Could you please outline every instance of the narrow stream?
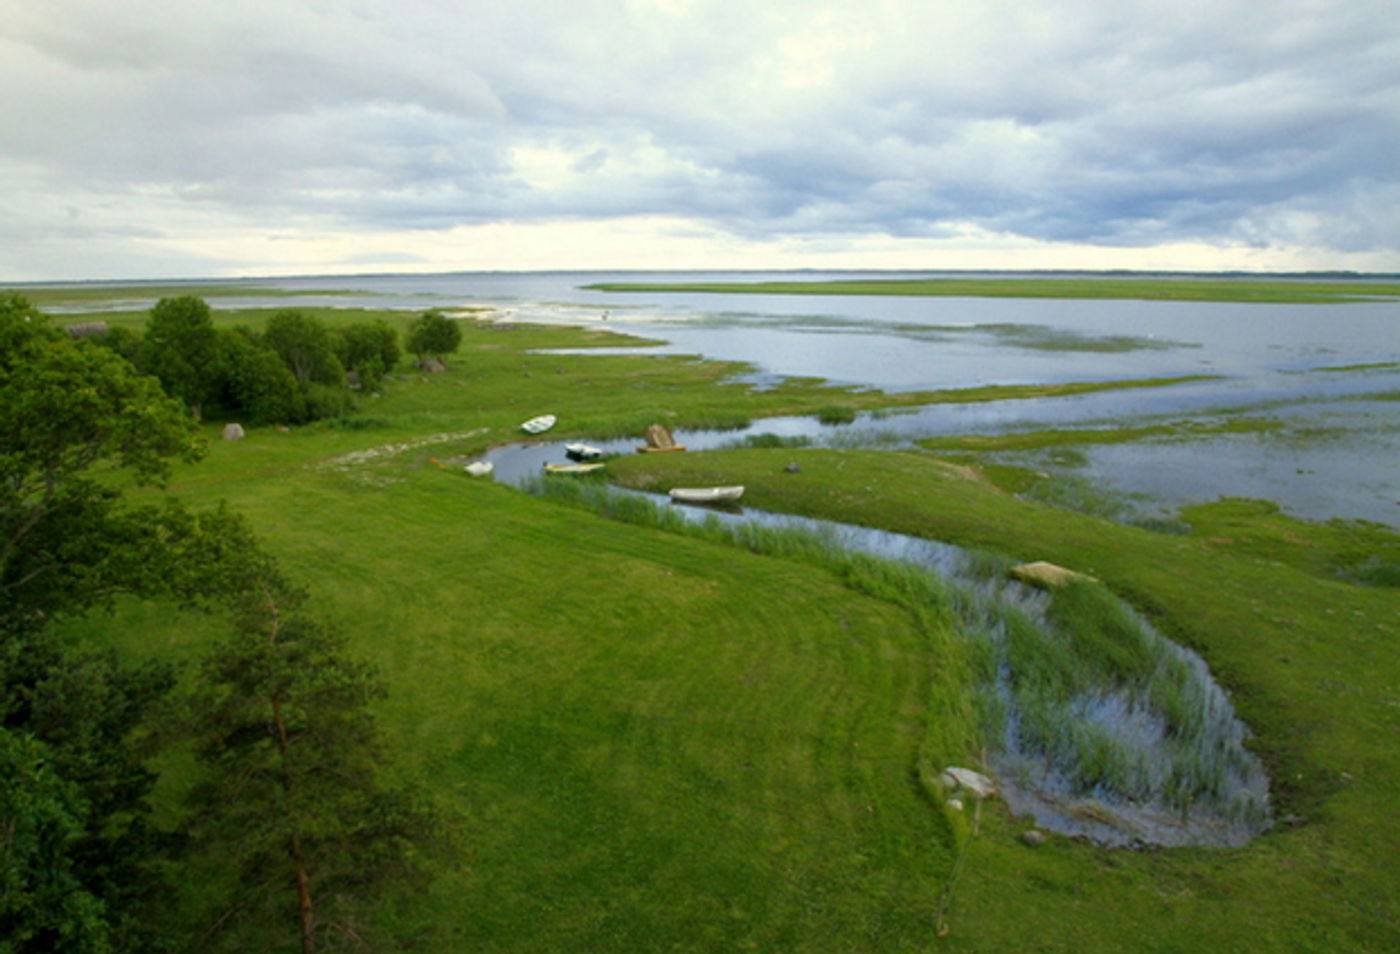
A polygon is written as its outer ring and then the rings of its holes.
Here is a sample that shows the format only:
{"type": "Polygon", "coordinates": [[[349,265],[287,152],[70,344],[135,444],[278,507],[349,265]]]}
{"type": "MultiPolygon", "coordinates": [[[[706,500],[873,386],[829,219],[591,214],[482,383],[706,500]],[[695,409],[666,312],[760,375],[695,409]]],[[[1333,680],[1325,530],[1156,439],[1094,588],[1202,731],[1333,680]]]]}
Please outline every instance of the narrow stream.
{"type": "MultiPolygon", "coordinates": [[[[1271,825],[1267,779],[1260,761],[1244,746],[1249,733],[1200,657],[1160,635],[1125,604],[1107,595],[1112,637],[1130,646],[1138,664],[1134,676],[1098,673],[1093,659],[1074,656],[1078,635],[1055,624],[1054,595],[1011,579],[995,558],[949,545],[896,533],[745,508],[731,510],[671,505],[665,496],[608,487],[607,493],[645,497],[698,523],[713,521],[732,529],[737,540],[746,524],[808,533],[840,551],[862,553],[914,565],[935,574],[963,623],[962,630],[991,661],[994,674],[980,689],[992,769],[1011,810],[1048,829],[1110,845],[1150,844],[1235,846],[1246,843],[1271,825]],[[1063,661],[1054,679],[1034,670],[1052,657],[1063,661]]],[[[495,448],[487,456],[496,479],[523,488],[537,484],[544,464],[566,460],[562,442],[532,442],[495,448]]],[[[696,449],[733,441],[735,434],[685,433],[676,438],[696,449]]],[[[635,439],[591,443],[608,453],[631,453],[635,439]]],[[[763,432],[774,433],[772,420],[762,422],[763,432]]]]}

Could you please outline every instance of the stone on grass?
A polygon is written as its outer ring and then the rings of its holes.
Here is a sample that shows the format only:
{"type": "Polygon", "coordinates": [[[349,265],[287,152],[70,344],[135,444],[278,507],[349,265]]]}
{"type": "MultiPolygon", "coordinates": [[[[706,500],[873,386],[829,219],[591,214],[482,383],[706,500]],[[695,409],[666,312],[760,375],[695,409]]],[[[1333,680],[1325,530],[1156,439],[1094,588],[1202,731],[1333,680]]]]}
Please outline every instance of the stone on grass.
{"type": "Polygon", "coordinates": [[[965,789],[975,796],[981,798],[989,797],[995,794],[997,790],[995,782],[988,776],[970,769],[955,766],[951,766],[945,769],[945,774],[952,777],[960,788],[965,789]]]}
{"type": "Polygon", "coordinates": [[[1011,568],[1010,573],[1013,577],[1022,582],[1048,589],[1056,589],[1075,582],[1097,582],[1096,578],[1044,561],[1038,561],[1018,565],[1011,568]]]}
{"type": "Polygon", "coordinates": [[[1037,829],[1031,829],[1022,833],[1020,837],[1021,841],[1028,846],[1035,847],[1044,844],[1046,840],[1045,833],[1037,829]]]}
{"type": "Polygon", "coordinates": [[[225,425],[222,431],[222,440],[237,440],[245,437],[245,433],[243,428],[240,424],[231,422],[225,425]]]}

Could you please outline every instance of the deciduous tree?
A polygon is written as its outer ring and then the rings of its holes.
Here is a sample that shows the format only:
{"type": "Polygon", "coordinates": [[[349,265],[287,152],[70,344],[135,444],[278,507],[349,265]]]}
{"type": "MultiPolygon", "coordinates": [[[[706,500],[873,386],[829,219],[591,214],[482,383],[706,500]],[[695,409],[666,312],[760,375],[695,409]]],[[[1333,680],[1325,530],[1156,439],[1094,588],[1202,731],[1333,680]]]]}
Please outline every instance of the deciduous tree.
{"type": "Polygon", "coordinates": [[[198,420],[204,404],[213,396],[216,385],[218,362],[216,335],[209,306],[201,299],[191,295],[172,298],[162,298],[150,311],[140,351],[142,368],[158,378],[168,394],[182,401],[198,420]]]}
{"type": "Polygon", "coordinates": [[[461,330],[458,324],[439,312],[430,311],[421,315],[411,328],[407,342],[407,348],[421,359],[427,356],[443,357],[456,351],[461,341],[461,330]]]}
{"type": "Polygon", "coordinates": [[[286,309],[277,312],[269,318],[263,337],[264,343],[280,356],[299,384],[316,383],[343,388],[345,381],[344,367],[336,356],[335,344],[330,331],[324,324],[298,310],[286,309]]]}

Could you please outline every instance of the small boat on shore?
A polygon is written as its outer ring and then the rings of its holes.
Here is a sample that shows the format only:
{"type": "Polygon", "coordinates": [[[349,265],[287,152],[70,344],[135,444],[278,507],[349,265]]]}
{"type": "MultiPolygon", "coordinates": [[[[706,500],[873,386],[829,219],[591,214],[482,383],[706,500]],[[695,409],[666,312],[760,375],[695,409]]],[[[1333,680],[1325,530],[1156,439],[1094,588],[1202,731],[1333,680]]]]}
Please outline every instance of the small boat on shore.
{"type": "Polygon", "coordinates": [[[603,470],[605,465],[601,463],[572,463],[566,464],[548,463],[543,465],[544,472],[548,474],[563,475],[578,475],[591,473],[603,470]]]}
{"type": "Polygon", "coordinates": [[[686,447],[682,445],[674,445],[666,447],[657,447],[646,445],[639,445],[636,450],[641,453],[659,453],[685,451],[686,447]]]}
{"type": "Polygon", "coordinates": [[[744,491],[744,486],[722,486],[695,488],[673,488],[669,490],[669,496],[673,501],[688,503],[710,503],[731,502],[739,499],[744,491]]]}
{"type": "Polygon", "coordinates": [[[557,420],[556,416],[552,414],[547,414],[535,417],[528,420],[521,425],[521,430],[531,434],[538,434],[548,430],[554,426],[557,420]]]}
{"type": "Polygon", "coordinates": [[[564,444],[565,454],[572,459],[580,461],[589,461],[596,460],[601,457],[603,453],[602,449],[587,444],[574,442],[564,444]]]}

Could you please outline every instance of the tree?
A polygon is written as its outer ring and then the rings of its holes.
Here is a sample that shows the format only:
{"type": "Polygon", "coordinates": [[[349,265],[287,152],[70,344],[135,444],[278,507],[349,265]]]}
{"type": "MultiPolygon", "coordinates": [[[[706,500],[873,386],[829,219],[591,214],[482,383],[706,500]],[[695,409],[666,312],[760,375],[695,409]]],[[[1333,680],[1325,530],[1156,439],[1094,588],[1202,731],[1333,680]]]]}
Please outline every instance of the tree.
{"type": "Polygon", "coordinates": [[[109,593],[131,556],[131,533],[144,533],[114,507],[123,481],[157,485],[167,477],[173,460],[195,460],[203,450],[192,420],[150,379],[139,374],[121,357],[86,340],[72,341],[17,295],[0,299],[0,626],[12,631],[36,620],[35,614],[85,606],[109,593]]]}
{"type": "Polygon", "coordinates": [[[387,790],[378,784],[379,741],[366,706],[384,693],[369,667],[345,657],[341,640],[298,610],[301,599],[269,567],[237,609],[235,632],[208,657],[191,710],[197,756],[207,773],[190,794],[193,813],[189,837],[196,844],[219,844],[220,859],[233,874],[224,887],[218,916],[211,919],[231,950],[271,949],[294,913],[303,954],[312,954],[324,940],[359,936],[354,906],[381,895],[392,881],[400,888],[415,874],[411,846],[426,847],[433,818],[406,793],[387,790]]]}
{"type": "Polygon", "coordinates": [[[265,344],[280,356],[300,385],[312,383],[343,387],[345,382],[345,370],[337,357],[334,341],[330,332],[325,325],[297,310],[287,309],[277,312],[269,318],[263,337],[265,344]]]}
{"type": "Polygon", "coordinates": [[[144,369],[158,378],[168,394],[182,401],[198,420],[204,403],[212,396],[215,387],[218,357],[215,332],[209,307],[202,299],[192,296],[162,298],[150,311],[141,351],[141,364],[144,369]]]}
{"type": "MultiPolygon", "coordinates": [[[[77,615],[119,593],[172,593],[180,553],[190,550],[202,527],[176,506],[122,507],[120,499],[123,483],[160,484],[174,460],[197,458],[201,446],[187,411],[118,355],[87,340],[73,341],[17,295],[0,298],[0,725],[19,787],[7,789],[9,819],[1,830],[29,839],[10,843],[0,878],[18,891],[4,900],[14,932],[8,950],[154,950],[146,904],[159,890],[159,861],[169,846],[148,823],[151,782],[132,729],[172,682],[167,668],[118,666],[113,654],[76,649],[56,639],[49,624],[58,617],[77,615]],[[53,887],[73,900],[41,917],[26,905],[53,887]]],[[[201,540],[195,548],[213,556],[217,550],[201,540]]]]}
{"type": "Polygon", "coordinates": [[[253,424],[296,423],[306,419],[306,402],[296,379],[278,354],[270,349],[248,328],[240,327],[219,333],[221,376],[220,403],[230,410],[243,412],[253,424]]]}
{"type": "Polygon", "coordinates": [[[411,328],[407,341],[407,348],[419,357],[420,362],[427,356],[443,357],[456,351],[461,341],[461,330],[458,324],[439,312],[430,311],[421,315],[411,328]]]}
{"type": "Polygon", "coordinates": [[[401,356],[396,332],[384,322],[378,321],[373,323],[359,323],[341,327],[339,331],[341,360],[347,369],[356,373],[363,388],[372,388],[398,364],[401,356]]]}
{"type": "MultiPolygon", "coordinates": [[[[424,817],[406,798],[379,788],[372,773],[378,752],[364,705],[381,691],[365,668],[342,658],[338,645],[307,617],[285,613],[298,599],[240,517],[224,508],[197,513],[175,502],[133,504],[121,495],[125,484],[162,484],[175,460],[198,457],[196,425],[182,407],[118,355],[88,341],[73,341],[17,295],[0,299],[0,949],[6,954],[48,951],[153,952],[170,946],[161,929],[172,905],[163,869],[182,839],[152,824],[150,753],[143,734],[174,683],[169,666],[118,658],[113,651],[69,645],[50,624],[127,594],[170,599],[205,609],[236,610],[236,636],[210,657],[198,737],[216,783],[197,788],[195,833],[221,863],[227,855],[269,863],[284,858],[292,835],[307,943],[315,944],[317,926],[348,923],[337,908],[401,870],[424,817]],[[280,825],[276,843],[256,837],[274,820],[280,825]],[[274,740],[271,776],[261,774],[270,738],[274,740]]],[[[270,926],[255,919],[235,923],[249,937],[270,926]]]]}

